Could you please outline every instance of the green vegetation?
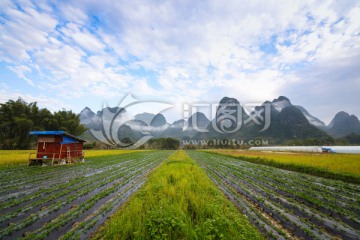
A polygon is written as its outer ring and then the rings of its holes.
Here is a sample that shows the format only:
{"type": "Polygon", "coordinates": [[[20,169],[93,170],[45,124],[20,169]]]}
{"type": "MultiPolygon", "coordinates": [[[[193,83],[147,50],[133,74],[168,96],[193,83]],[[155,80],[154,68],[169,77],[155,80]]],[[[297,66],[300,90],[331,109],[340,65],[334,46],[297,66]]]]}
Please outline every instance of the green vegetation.
{"type": "Polygon", "coordinates": [[[64,234],[63,239],[88,239],[91,232],[95,230],[94,226],[99,225],[144,183],[148,174],[174,152],[168,151],[123,151],[92,151],[96,157],[88,157],[85,164],[78,164],[55,167],[30,167],[22,165],[2,167],[0,173],[0,182],[1,186],[0,193],[0,239],[16,239],[22,236],[26,239],[57,239],[64,234]]]}
{"type": "Polygon", "coordinates": [[[36,102],[28,104],[20,98],[16,101],[10,100],[8,102],[0,104],[0,149],[28,149],[31,144],[31,139],[28,133],[33,130],[62,130],[74,135],[79,135],[87,129],[84,126],[80,124],[79,116],[71,111],[67,111],[63,110],[53,113],[46,109],[39,109],[36,102]]]}
{"type": "Polygon", "coordinates": [[[179,149],[180,145],[180,141],[178,139],[172,138],[155,138],[151,139],[147,142],[146,147],[151,149],[166,150],[174,150],[179,149]]]}
{"type": "MultiPolygon", "coordinates": [[[[319,158],[319,166],[325,157],[339,169],[347,162],[340,163],[343,155],[345,160],[358,160],[357,155],[323,154],[274,154],[245,151],[217,150],[217,154],[194,150],[185,152],[137,150],[86,150],[86,163],[53,167],[28,167],[24,164],[30,151],[22,150],[1,150],[0,155],[0,213],[0,239],[45,239],[87,239],[91,236],[96,239],[260,239],[264,237],[271,239],[356,239],[360,232],[360,185],[341,181],[317,177],[293,171],[287,171],[262,164],[258,164],[257,160],[285,164],[295,162],[298,169],[301,164],[308,164],[312,170],[321,168],[310,165],[319,158]],[[266,159],[265,156],[273,156],[275,160],[266,159]]],[[[355,169],[357,165],[351,165],[355,169]]]]}
{"type": "Polygon", "coordinates": [[[117,211],[95,236],[95,239],[260,239],[261,237],[259,233],[247,220],[216,187],[201,169],[188,157],[184,151],[178,151],[168,159],[153,173],[150,176],[147,183],[121,208],[117,211]]]}
{"type": "Polygon", "coordinates": [[[196,162],[232,201],[239,208],[245,213],[251,223],[258,227],[258,229],[271,239],[357,239],[359,235],[360,223],[360,214],[359,197],[360,185],[351,184],[336,180],[326,179],[296,172],[288,171],[260,164],[256,164],[227,156],[222,156],[201,151],[188,151],[189,156],[196,162]]]}
{"type": "Polygon", "coordinates": [[[245,151],[223,150],[206,150],[209,152],[222,155],[231,156],[243,160],[251,162],[275,167],[309,174],[322,177],[341,180],[352,183],[360,183],[360,154],[330,154],[308,153],[280,153],[263,152],[245,151]]]}
{"type": "Polygon", "coordinates": [[[341,139],[342,140],[344,141],[341,143],[346,143],[354,145],[359,145],[360,143],[360,134],[357,134],[353,133],[341,139]]]}

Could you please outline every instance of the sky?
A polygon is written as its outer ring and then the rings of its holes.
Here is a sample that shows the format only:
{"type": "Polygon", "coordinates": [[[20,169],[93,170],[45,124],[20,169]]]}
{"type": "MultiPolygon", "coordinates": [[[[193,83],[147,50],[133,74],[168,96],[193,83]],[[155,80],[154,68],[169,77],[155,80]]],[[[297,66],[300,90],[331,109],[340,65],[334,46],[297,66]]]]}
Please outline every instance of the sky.
{"type": "MultiPolygon", "coordinates": [[[[360,116],[360,0],[326,1],[286,1],[207,0],[202,1],[184,0],[136,0],[130,1],[96,0],[58,1],[32,0],[16,1],[0,0],[0,102],[21,98],[28,102],[37,102],[39,106],[54,111],[65,109],[78,113],[86,106],[96,111],[105,106],[117,106],[129,92],[140,101],[166,102],[175,106],[164,114],[170,122],[182,117],[183,104],[215,103],[225,96],[237,98],[242,104],[259,103],[276,98],[281,95],[288,97],[293,104],[304,106],[313,115],[328,123],[338,111],[343,111],[360,116]]],[[[156,108],[147,107],[138,111],[154,112],[156,108]]]]}

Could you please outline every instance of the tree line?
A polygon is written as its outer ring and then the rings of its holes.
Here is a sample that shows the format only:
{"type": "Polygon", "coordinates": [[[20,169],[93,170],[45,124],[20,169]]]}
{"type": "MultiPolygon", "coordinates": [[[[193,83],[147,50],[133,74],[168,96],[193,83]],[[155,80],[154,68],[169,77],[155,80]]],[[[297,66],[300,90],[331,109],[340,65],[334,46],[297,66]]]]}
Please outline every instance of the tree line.
{"type": "Polygon", "coordinates": [[[17,101],[10,100],[5,103],[0,103],[0,149],[29,149],[33,140],[29,135],[29,131],[34,131],[57,130],[64,131],[77,136],[83,133],[86,129],[80,122],[79,115],[74,113],[71,111],[61,110],[53,113],[45,108],[39,108],[36,102],[28,103],[20,98],[17,101]]]}
{"type": "Polygon", "coordinates": [[[148,140],[148,141],[145,147],[147,148],[154,149],[170,150],[174,150],[179,149],[180,145],[180,141],[178,139],[172,138],[155,138],[148,140]]]}

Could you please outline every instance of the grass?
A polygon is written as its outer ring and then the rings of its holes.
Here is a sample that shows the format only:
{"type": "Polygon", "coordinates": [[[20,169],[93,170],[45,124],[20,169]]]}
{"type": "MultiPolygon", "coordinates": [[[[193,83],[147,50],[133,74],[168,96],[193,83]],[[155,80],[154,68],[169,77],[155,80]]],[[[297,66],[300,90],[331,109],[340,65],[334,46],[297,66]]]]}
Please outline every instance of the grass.
{"type": "MultiPolygon", "coordinates": [[[[36,150],[0,150],[0,166],[7,166],[14,165],[27,164],[28,162],[29,154],[32,153],[36,154],[36,150]]],[[[101,156],[106,156],[123,154],[136,152],[141,151],[148,151],[146,150],[84,150],[85,154],[85,159],[88,158],[96,157],[101,156]]]]}
{"type": "Polygon", "coordinates": [[[251,225],[245,216],[241,214],[214,184],[200,167],[183,151],[177,151],[152,173],[143,187],[128,200],[100,229],[94,236],[95,239],[261,239],[262,237],[256,228],[251,225]]]}
{"type": "Polygon", "coordinates": [[[297,171],[323,177],[342,180],[347,182],[360,183],[360,154],[340,154],[306,153],[283,153],[261,152],[247,151],[225,150],[206,150],[209,152],[238,158],[244,160],[289,170],[297,171]]]}

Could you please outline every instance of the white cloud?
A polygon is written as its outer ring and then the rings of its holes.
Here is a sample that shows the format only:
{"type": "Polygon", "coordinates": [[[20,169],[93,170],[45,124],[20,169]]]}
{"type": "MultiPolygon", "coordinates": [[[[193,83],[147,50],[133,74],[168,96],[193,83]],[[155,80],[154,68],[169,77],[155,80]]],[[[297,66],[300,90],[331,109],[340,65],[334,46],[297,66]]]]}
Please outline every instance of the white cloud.
{"type": "Polygon", "coordinates": [[[32,69],[24,65],[19,65],[17,66],[9,66],[8,68],[14,72],[21,78],[25,80],[29,85],[33,86],[35,85],[33,81],[30,79],[26,77],[26,73],[31,72],[32,70],[32,69]]]}
{"type": "Polygon", "coordinates": [[[71,110],[72,106],[63,102],[62,100],[58,99],[52,98],[44,94],[37,95],[35,96],[31,94],[21,91],[12,88],[7,85],[9,84],[1,83],[0,84],[0,103],[4,103],[10,100],[14,100],[15,101],[19,98],[23,99],[25,102],[29,103],[33,102],[37,102],[39,107],[42,108],[46,108],[49,110],[54,112],[62,109],[71,110]]]}
{"type": "Polygon", "coordinates": [[[85,29],[82,29],[82,27],[73,23],[70,23],[60,29],[60,33],[64,34],[65,38],[73,40],[78,46],[88,51],[97,53],[100,52],[100,53],[104,50],[105,46],[98,38],[85,29]]]}
{"type": "MultiPolygon", "coordinates": [[[[345,1],[341,4],[335,1],[239,1],[233,0],[219,1],[215,0],[203,1],[115,1],[105,0],[100,2],[92,0],[59,3],[56,9],[45,1],[37,2],[35,7],[30,1],[20,2],[23,12],[7,0],[1,2],[5,17],[0,19],[4,24],[0,25],[0,61],[11,65],[11,69],[26,81],[40,89],[48,88],[58,93],[58,97],[80,98],[89,95],[97,96],[103,98],[115,97],[128,91],[133,91],[143,95],[178,100],[187,99],[221,98],[224,94],[235,97],[242,101],[271,99],[286,92],[294,94],[294,87],[308,91],[309,100],[314,98],[326,89],[336,95],[336,89],[323,87],[341,81],[358,90],[360,76],[358,72],[359,60],[360,7],[358,1],[345,1]],[[264,44],[270,48],[263,50],[264,44]]],[[[341,94],[346,94],[347,89],[343,86],[341,94]]]]}
{"type": "Polygon", "coordinates": [[[15,5],[13,4],[5,8],[3,14],[7,15],[2,20],[6,23],[1,25],[0,26],[0,32],[2,33],[0,37],[2,61],[15,63],[22,62],[29,62],[30,58],[31,52],[36,51],[37,48],[47,44],[47,37],[52,32],[55,27],[57,22],[56,19],[47,13],[39,13],[31,3],[26,6],[23,6],[23,11],[17,9],[15,5]]]}

